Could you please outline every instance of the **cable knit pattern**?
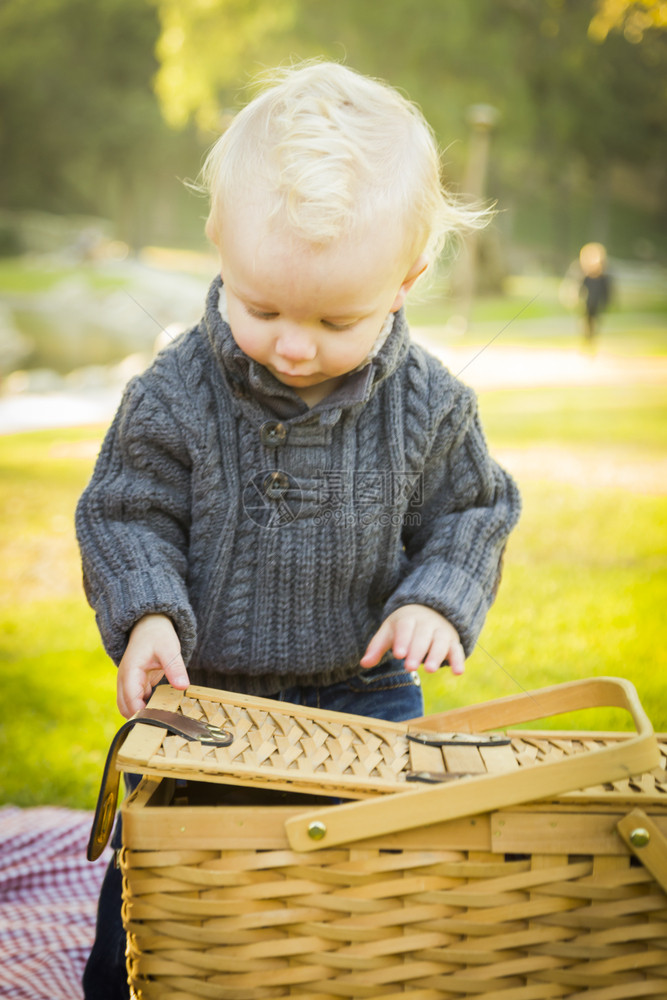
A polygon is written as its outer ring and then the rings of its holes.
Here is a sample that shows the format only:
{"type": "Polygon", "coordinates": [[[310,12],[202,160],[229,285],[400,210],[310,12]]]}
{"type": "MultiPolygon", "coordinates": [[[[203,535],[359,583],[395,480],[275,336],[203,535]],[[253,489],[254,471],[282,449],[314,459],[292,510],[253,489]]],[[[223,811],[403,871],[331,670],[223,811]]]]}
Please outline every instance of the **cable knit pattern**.
{"type": "Polygon", "coordinates": [[[410,341],[403,313],[397,314],[390,334],[369,367],[311,410],[294,393],[240,351],[218,309],[220,279],[211,285],[203,321],[159,355],[147,373],[130,383],[76,512],[86,591],[108,653],[118,663],[133,624],[146,613],[165,613],[175,622],[192,682],[266,695],[294,683],[331,683],[356,673],[367,642],[389,612],[406,603],[428,604],[449,618],[458,630],[467,654],[472,650],[496,591],[505,541],[519,514],[519,496],[513,481],[489,456],[477,415],[475,396],[435,359],[410,341]]]}

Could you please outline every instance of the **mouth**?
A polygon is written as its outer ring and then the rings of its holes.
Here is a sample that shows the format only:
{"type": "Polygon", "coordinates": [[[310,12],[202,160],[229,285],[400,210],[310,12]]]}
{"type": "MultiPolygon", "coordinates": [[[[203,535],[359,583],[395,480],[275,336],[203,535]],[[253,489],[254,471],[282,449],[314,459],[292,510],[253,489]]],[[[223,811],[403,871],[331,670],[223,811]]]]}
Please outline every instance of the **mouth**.
{"type": "Polygon", "coordinates": [[[300,379],[305,378],[311,378],[317,373],[307,372],[296,372],[284,370],[277,368],[273,368],[275,374],[280,378],[300,379]]]}

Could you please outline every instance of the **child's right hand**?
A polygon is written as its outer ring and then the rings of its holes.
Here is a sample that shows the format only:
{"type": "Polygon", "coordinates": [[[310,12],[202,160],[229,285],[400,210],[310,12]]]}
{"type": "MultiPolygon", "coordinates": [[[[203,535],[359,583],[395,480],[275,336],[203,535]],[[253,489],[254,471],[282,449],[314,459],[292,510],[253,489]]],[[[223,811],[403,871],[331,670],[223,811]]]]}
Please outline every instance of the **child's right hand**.
{"type": "Polygon", "coordinates": [[[165,615],[155,614],[146,616],[138,621],[132,629],[126,650],[119,664],[117,682],[117,702],[120,713],[128,719],[145,706],[155,685],[164,675],[174,688],[184,690],[190,683],[181,652],[180,641],[171,620],[165,615]]]}

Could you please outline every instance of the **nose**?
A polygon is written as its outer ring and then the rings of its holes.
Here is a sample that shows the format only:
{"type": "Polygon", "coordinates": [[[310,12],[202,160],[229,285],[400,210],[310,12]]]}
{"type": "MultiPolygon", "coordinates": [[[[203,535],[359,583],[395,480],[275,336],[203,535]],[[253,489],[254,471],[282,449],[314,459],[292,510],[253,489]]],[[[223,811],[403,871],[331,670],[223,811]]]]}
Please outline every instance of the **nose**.
{"type": "Polygon", "coordinates": [[[275,344],[276,354],[286,360],[292,362],[314,360],[317,350],[313,337],[306,331],[295,326],[286,326],[281,329],[275,344]]]}

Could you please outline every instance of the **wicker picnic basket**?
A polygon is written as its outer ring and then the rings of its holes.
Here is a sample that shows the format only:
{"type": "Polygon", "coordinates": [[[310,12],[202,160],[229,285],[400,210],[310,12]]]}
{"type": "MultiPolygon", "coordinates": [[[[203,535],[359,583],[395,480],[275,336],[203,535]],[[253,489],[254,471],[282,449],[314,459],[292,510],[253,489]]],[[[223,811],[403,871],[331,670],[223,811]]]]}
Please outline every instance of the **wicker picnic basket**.
{"type": "Polygon", "coordinates": [[[602,678],[549,688],[398,725],[200,688],[182,693],[159,687],[148,706],[231,733],[233,743],[214,746],[138,723],[120,748],[119,767],[148,775],[123,805],[123,918],[128,936],[128,974],[133,996],[142,1000],[249,1000],[289,996],[319,1000],[377,997],[422,1000],[540,1000],[557,997],[603,1000],[667,996],[667,740],[657,739],[631,685],[618,679],[602,678]],[[635,733],[554,732],[507,728],[564,712],[601,705],[625,708],[634,719],[635,733]]]}

